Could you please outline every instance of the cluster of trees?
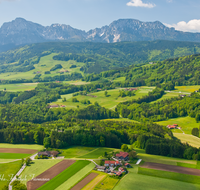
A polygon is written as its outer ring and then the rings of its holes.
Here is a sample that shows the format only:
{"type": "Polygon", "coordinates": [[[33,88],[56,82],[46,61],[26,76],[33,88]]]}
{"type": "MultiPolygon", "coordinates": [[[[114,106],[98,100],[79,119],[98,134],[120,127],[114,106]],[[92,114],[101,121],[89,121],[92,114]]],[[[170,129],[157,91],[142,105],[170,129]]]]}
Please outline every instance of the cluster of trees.
{"type": "Polygon", "coordinates": [[[63,68],[61,64],[56,64],[55,66],[50,69],[50,71],[55,71],[55,70],[63,68]]]}
{"type": "Polygon", "coordinates": [[[135,91],[125,90],[127,91],[123,90],[120,90],[119,93],[119,97],[123,97],[130,96],[130,97],[135,95],[135,91]]]}
{"type": "Polygon", "coordinates": [[[200,137],[200,127],[198,128],[193,128],[191,134],[197,137],[200,137]]]}

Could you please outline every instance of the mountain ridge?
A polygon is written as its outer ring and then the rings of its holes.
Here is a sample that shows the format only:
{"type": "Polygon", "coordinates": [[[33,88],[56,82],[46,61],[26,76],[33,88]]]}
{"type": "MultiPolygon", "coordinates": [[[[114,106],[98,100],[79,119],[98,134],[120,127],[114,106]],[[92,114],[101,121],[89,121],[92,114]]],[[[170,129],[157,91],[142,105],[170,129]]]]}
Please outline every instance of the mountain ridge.
{"type": "Polygon", "coordinates": [[[193,33],[178,31],[173,28],[169,28],[160,22],[159,21],[151,22],[144,22],[134,19],[121,19],[113,21],[110,25],[103,26],[99,28],[92,29],[86,32],[87,31],[77,29],[65,24],[53,24],[49,26],[43,26],[34,22],[28,21],[23,18],[17,18],[14,20],[3,24],[0,29],[0,46],[10,44],[20,45],[53,41],[81,42],[87,42],[85,41],[96,42],[113,43],[117,42],[128,41],[143,41],[164,40],[183,41],[200,42],[200,33],[193,33]]]}

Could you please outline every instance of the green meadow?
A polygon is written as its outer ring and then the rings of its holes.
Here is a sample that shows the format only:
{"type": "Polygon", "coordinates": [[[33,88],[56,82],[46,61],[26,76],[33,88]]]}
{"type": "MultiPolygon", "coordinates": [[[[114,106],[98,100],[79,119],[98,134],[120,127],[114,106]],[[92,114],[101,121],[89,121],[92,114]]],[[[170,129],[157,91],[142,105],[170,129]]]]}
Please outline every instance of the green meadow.
{"type": "Polygon", "coordinates": [[[15,162],[0,164],[0,179],[1,177],[0,184],[0,189],[3,189],[4,186],[8,184],[12,177],[13,176],[18,172],[21,167],[21,161],[17,161],[15,162]]]}
{"type": "Polygon", "coordinates": [[[93,189],[98,190],[111,190],[115,187],[119,180],[120,179],[116,179],[109,176],[108,176],[102,181],[100,182],[102,183],[100,183],[93,189]]]}
{"type": "Polygon", "coordinates": [[[30,144],[12,144],[4,143],[0,143],[0,148],[17,148],[26,149],[41,150],[45,148],[41,145],[33,144],[28,145],[30,144]]]}
{"type": "Polygon", "coordinates": [[[135,95],[136,96],[128,97],[130,96],[124,97],[119,97],[119,90],[121,90],[121,88],[117,89],[108,90],[108,97],[105,97],[105,91],[101,91],[93,93],[88,94],[87,96],[83,95],[74,96],[78,99],[79,102],[72,102],[72,97],[73,94],[62,95],[60,99],[55,102],[51,103],[53,104],[57,104],[64,105],[68,108],[77,108],[78,105],[80,109],[81,108],[88,106],[83,104],[82,105],[81,101],[87,99],[85,100],[89,100],[93,105],[95,103],[93,102],[98,102],[101,106],[109,109],[113,109],[121,102],[123,102],[134,99],[137,99],[143,96],[148,94],[148,92],[152,90],[155,87],[141,87],[140,89],[139,87],[135,95]],[[62,101],[65,97],[67,101],[66,102],[62,102],[62,101]]]}
{"type": "Polygon", "coordinates": [[[18,84],[10,84],[0,85],[0,91],[4,90],[6,87],[6,91],[10,91],[14,92],[19,91],[27,91],[35,89],[35,87],[36,87],[38,83],[20,83],[18,84]]]}
{"type": "Polygon", "coordinates": [[[196,190],[200,189],[200,185],[196,184],[188,183],[165,178],[155,177],[147,175],[138,174],[138,167],[136,166],[134,166],[134,168],[129,169],[129,173],[123,178],[120,181],[114,189],[115,190],[123,190],[121,189],[128,190],[134,190],[132,189],[143,190],[147,189],[150,190],[175,190],[179,189],[184,190],[196,190]]]}
{"type": "Polygon", "coordinates": [[[195,147],[199,148],[200,146],[200,138],[199,138],[195,136],[186,134],[178,133],[173,133],[173,135],[177,138],[181,140],[181,142],[186,143],[186,142],[192,146],[195,147]]]}
{"type": "Polygon", "coordinates": [[[84,160],[86,161],[77,160],[79,161],[77,161],[73,164],[70,166],[65,170],[52,179],[39,188],[37,189],[40,190],[54,190],[62,184],[67,180],[77,173],[79,171],[89,164],[91,162],[84,160]]]}
{"type": "Polygon", "coordinates": [[[183,132],[187,134],[191,134],[192,129],[196,127],[199,128],[199,124],[197,123],[196,122],[195,118],[192,118],[188,116],[187,117],[183,117],[175,118],[164,121],[156,122],[157,124],[165,126],[174,124],[178,124],[179,127],[181,127],[182,131],[178,129],[174,129],[173,132],[176,133],[183,133],[183,132]]]}
{"type": "Polygon", "coordinates": [[[53,56],[57,55],[56,53],[52,53],[52,54],[45,56],[41,58],[39,63],[38,64],[34,64],[35,69],[31,70],[27,72],[9,72],[0,74],[0,79],[8,80],[23,79],[30,79],[34,78],[36,74],[33,73],[40,72],[42,78],[46,76],[51,76],[59,75],[61,71],[62,72],[66,70],[69,71],[65,74],[76,72],[84,74],[80,70],[80,68],[85,64],[83,63],[77,62],[73,60],[65,61],[63,61],[53,60],[53,56]],[[54,71],[52,71],[51,70],[51,74],[45,74],[45,71],[50,71],[50,69],[56,65],[57,64],[61,64],[63,68],[62,69],[58,69],[54,71]],[[70,67],[73,63],[74,64],[78,67],[70,69],[70,67]]]}
{"type": "Polygon", "coordinates": [[[61,149],[62,153],[58,156],[64,156],[66,158],[73,158],[80,157],[91,152],[92,151],[96,149],[97,148],[91,147],[75,146],[76,147],[71,147],[67,149],[61,149]]]}
{"type": "Polygon", "coordinates": [[[32,154],[28,154],[14,153],[0,153],[0,159],[20,159],[25,158],[30,156],[32,154]]]}

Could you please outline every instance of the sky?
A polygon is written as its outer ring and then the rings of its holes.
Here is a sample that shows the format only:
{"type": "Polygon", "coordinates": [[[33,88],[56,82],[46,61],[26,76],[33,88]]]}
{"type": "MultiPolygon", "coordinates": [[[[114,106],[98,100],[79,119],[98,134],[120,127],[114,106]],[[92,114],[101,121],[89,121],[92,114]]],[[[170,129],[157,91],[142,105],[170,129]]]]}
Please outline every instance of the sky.
{"type": "Polygon", "coordinates": [[[91,29],[98,28],[109,24],[115,20],[131,18],[146,22],[150,22],[159,21],[169,27],[175,27],[177,30],[193,32],[200,32],[200,0],[0,0],[0,27],[5,22],[9,22],[18,17],[46,26],[56,23],[69,25],[75,28],[87,31],[91,29]]]}

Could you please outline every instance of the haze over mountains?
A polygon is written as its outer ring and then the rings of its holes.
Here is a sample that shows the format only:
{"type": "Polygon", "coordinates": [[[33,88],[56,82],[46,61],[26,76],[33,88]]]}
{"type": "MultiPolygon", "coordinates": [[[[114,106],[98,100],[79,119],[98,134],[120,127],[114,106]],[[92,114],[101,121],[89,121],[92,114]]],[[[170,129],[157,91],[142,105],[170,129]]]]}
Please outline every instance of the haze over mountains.
{"type": "Polygon", "coordinates": [[[111,23],[109,26],[104,26],[100,28],[93,29],[87,32],[70,27],[72,26],[61,24],[53,24],[50,26],[43,26],[39,24],[28,21],[22,18],[17,18],[10,22],[4,23],[0,29],[0,45],[5,47],[12,44],[12,46],[20,45],[24,44],[37,43],[49,41],[59,41],[82,42],[86,41],[99,42],[111,43],[115,42],[128,41],[142,41],[163,40],[186,41],[196,42],[200,42],[200,33],[194,33],[184,32],[178,31],[173,28],[169,28],[164,25],[159,21],[153,22],[142,22],[138,20],[130,19],[120,19],[111,23]]]}

